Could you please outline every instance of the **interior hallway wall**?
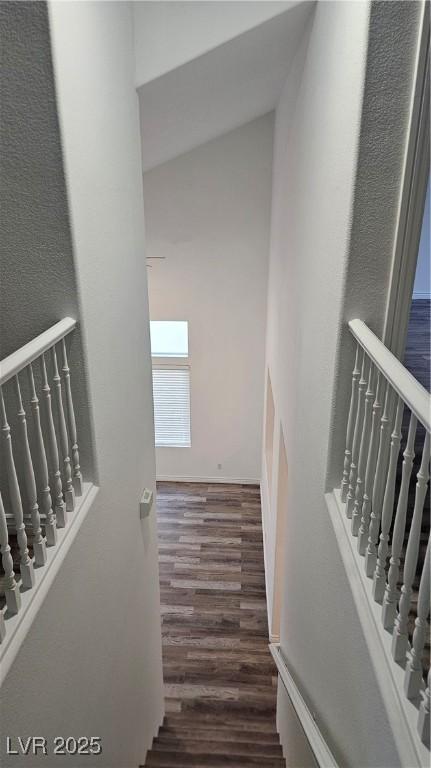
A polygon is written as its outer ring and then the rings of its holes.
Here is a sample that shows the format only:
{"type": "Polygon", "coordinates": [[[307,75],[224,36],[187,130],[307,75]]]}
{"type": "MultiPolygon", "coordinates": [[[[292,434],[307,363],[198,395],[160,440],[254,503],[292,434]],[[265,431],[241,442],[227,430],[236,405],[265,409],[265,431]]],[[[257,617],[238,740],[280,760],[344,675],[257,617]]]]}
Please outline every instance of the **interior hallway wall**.
{"type": "Polygon", "coordinates": [[[138,87],[176,68],[277,15],[283,12],[295,3],[288,0],[240,2],[233,0],[219,0],[215,3],[200,2],[196,0],[154,2],[136,0],[133,4],[136,59],[136,86],[138,87]]]}
{"type": "MultiPolygon", "coordinates": [[[[340,765],[395,768],[400,762],[325,502],[329,458],[333,458],[328,483],[338,484],[350,386],[353,347],[346,331],[346,320],[359,316],[379,334],[383,326],[395,233],[413,66],[417,45],[420,4],[351,2],[319,2],[307,40],[276,110],[267,338],[266,352],[275,402],[274,446],[278,447],[280,425],[285,437],[289,474],[286,512],[285,565],[280,640],[289,668],[340,765]]],[[[266,481],[265,458],[263,454],[262,485],[267,570],[272,567],[275,546],[276,472],[266,481]]],[[[279,723],[282,735],[290,730],[279,723]]]]}
{"type": "MultiPolygon", "coordinates": [[[[101,736],[103,757],[79,756],[31,756],[31,765],[118,768],[133,768],[145,762],[145,753],[163,717],[163,693],[155,510],[144,522],[139,520],[139,500],[145,486],[155,490],[155,465],[147,291],[144,252],[143,201],[138,110],[134,81],[132,12],[128,2],[54,2],[48,6],[57,97],[84,344],[86,350],[100,489],[21,647],[2,688],[2,731],[13,737],[40,734],[52,745],[55,735],[101,736]]],[[[16,3],[16,12],[40,17],[47,12],[43,4],[16,3]]],[[[29,758],[2,755],[2,766],[29,766],[29,758]]],[[[62,174],[61,159],[57,154],[57,174],[62,174]]],[[[44,45],[49,44],[45,29],[44,45]]]]}
{"type": "MultiPolygon", "coordinates": [[[[68,214],[55,95],[46,7],[44,3],[36,3],[30,11],[28,4],[1,2],[0,7],[0,29],[2,58],[1,97],[1,201],[0,314],[1,318],[0,359],[4,358],[67,315],[79,320],[79,304],[68,214]]],[[[89,419],[88,390],[85,378],[85,363],[79,326],[69,338],[71,346],[68,352],[73,393],[80,406],[76,413],[80,450],[80,463],[84,478],[94,480],[95,474],[92,451],[92,437],[89,419]]],[[[5,387],[6,403],[11,393],[8,417],[12,428],[16,427],[16,405],[12,387],[5,387]]],[[[26,377],[22,377],[21,386],[25,395],[27,387],[26,377]]]]}
{"type": "Polygon", "coordinates": [[[157,475],[164,478],[223,479],[230,481],[258,481],[260,474],[260,456],[264,370],[264,350],[271,186],[273,115],[269,114],[144,174],[145,213],[147,237],[147,255],[164,259],[150,260],[149,279],[150,317],[154,320],[187,320],[189,324],[189,350],[191,369],[191,448],[157,448],[157,475]]]}

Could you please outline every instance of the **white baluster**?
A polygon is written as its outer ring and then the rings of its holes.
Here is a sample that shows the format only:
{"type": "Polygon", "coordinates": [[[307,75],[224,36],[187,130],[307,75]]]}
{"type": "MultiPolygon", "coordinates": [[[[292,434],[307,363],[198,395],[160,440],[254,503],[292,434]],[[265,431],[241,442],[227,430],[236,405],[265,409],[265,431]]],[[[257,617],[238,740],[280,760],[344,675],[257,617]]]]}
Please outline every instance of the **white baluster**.
{"type": "Polygon", "coordinates": [[[382,380],[380,372],[377,373],[376,393],[373,405],[371,429],[371,434],[366,467],[361,522],[358,534],[358,551],[361,555],[365,554],[369,531],[371,508],[371,502],[376,465],[379,440],[380,412],[381,408],[380,393],[382,384],[382,380]]]}
{"type": "Polygon", "coordinates": [[[349,484],[349,479],[351,459],[351,450],[353,437],[353,433],[357,410],[357,394],[358,380],[360,373],[360,369],[358,368],[359,354],[360,347],[358,343],[356,349],[355,362],[352,374],[352,379],[351,396],[348,419],[346,438],[346,443],[344,461],[343,475],[341,485],[341,500],[345,503],[349,484]]]}
{"type": "Polygon", "coordinates": [[[382,621],[384,628],[392,631],[396,615],[397,602],[399,597],[397,587],[399,575],[400,558],[404,539],[409,488],[414,456],[414,446],[417,424],[417,418],[411,413],[406,447],[403,454],[402,475],[393,532],[388,580],[383,601],[382,621]]]}
{"type": "Polygon", "coordinates": [[[55,386],[55,391],[59,430],[60,446],[63,458],[64,473],[66,484],[65,492],[66,510],[69,512],[74,510],[74,493],[72,479],[71,463],[69,455],[69,450],[67,430],[63,406],[61,380],[58,370],[56,351],[55,346],[51,348],[54,372],[53,379],[55,386]]]}
{"type": "Polygon", "coordinates": [[[418,732],[423,743],[430,749],[430,706],[431,670],[428,674],[427,687],[422,701],[420,705],[418,723],[418,732]]]}
{"type": "Polygon", "coordinates": [[[396,662],[404,662],[408,646],[408,621],[412,591],[412,586],[416,570],[419,548],[423,508],[428,485],[429,473],[428,467],[429,461],[430,439],[429,432],[425,438],[421,463],[417,478],[413,516],[406,551],[404,565],[403,582],[399,606],[399,610],[395,624],[392,640],[392,655],[396,662]]]}
{"type": "Polygon", "coordinates": [[[77,435],[75,415],[71,388],[70,371],[68,364],[65,339],[63,337],[62,342],[63,365],[62,370],[64,375],[67,407],[69,431],[72,447],[73,475],[72,481],[75,494],[78,496],[82,496],[82,477],[80,469],[79,456],[79,449],[77,441],[77,435]]]}
{"type": "Polygon", "coordinates": [[[13,560],[11,554],[11,549],[9,543],[6,517],[1,494],[0,495],[0,547],[2,563],[5,574],[4,580],[5,588],[5,595],[7,607],[10,614],[17,614],[21,606],[21,595],[15,578],[15,574],[13,568],[13,560]]]}
{"type": "Polygon", "coordinates": [[[54,546],[57,541],[57,531],[55,517],[52,507],[52,501],[49,484],[48,469],[40,416],[39,403],[35,388],[34,375],[31,362],[28,367],[31,402],[35,431],[35,437],[36,451],[41,487],[41,509],[45,516],[45,528],[46,542],[47,546],[54,546]]]}
{"type": "Polygon", "coordinates": [[[385,402],[380,425],[380,437],[376,469],[374,482],[368,542],[365,554],[365,572],[368,577],[372,577],[376,566],[377,558],[377,545],[380,527],[380,521],[388,459],[390,426],[393,398],[393,392],[388,384],[386,388],[385,402]]]}
{"type": "Polygon", "coordinates": [[[376,602],[382,603],[386,584],[386,564],[389,551],[389,533],[394,510],[396,472],[401,438],[401,425],[404,408],[404,403],[400,397],[397,398],[396,413],[394,427],[391,437],[389,460],[389,465],[383,502],[381,522],[381,529],[377,561],[373,579],[373,596],[376,602]]]}
{"type": "Polygon", "coordinates": [[[360,356],[361,364],[360,362],[361,373],[358,385],[357,405],[354,432],[352,444],[350,469],[349,478],[349,487],[346,500],[346,516],[350,519],[352,515],[355,496],[355,491],[357,476],[357,468],[360,440],[362,432],[363,416],[364,394],[367,383],[365,379],[365,370],[366,360],[365,353],[362,349],[360,356]]]}
{"type": "Polygon", "coordinates": [[[52,411],[52,407],[50,390],[47,373],[45,355],[43,354],[41,358],[42,375],[43,381],[42,390],[44,397],[48,436],[48,441],[49,451],[54,477],[55,506],[56,526],[59,528],[65,527],[67,520],[66,508],[64,503],[62,486],[61,473],[59,467],[59,459],[57,441],[52,411]]]}
{"type": "Polygon", "coordinates": [[[412,643],[411,657],[407,664],[404,682],[404,687],[407,698],[412,699],[417,698],[420,692],[422,677],[422,657],[428,630],[427,620],[430,610],[430,539],[428,542],[419,588],[417,608],[417,616],[415,620],[415,626],[413,634],[412,643]]]}
{"type": "Polygon", "coordinates": [[[362,429],[359,453],[357,476],[354,504],[352,515],[352,535],[357,536],[359,531],[363,498],[364,476],[366,465],[366,456],[369,444],[371,420],[371,413],[373,398],[373,366],[371,361],[369,361],[367,378],[368,384],[366,392],[363,413],[362,429]]]}
{"type": "Polygon", "coordinates": [[[35,582],[33,563],[29,556],[26,533],[23,518],[23,512],[20,491],[14,461],[12,443],[2,390],[0,388],[0,397],[2,416],[2,429],[5,442],[6,466],[9,487],[10,499],[15,521],[17,538],[20,555],[20,569],[22,584],[27,589],[32,588],[35,582]]]}
{"type": "Polygon", "coordinates": [[[27,428],[26,413],[23,406],[18,374],[15,378],[15,387],[18,406],[18,415],[21,432],[21,438],[24,480],[29,504],[33,534],[33,542],[34,562],[36,566],[43,566],[46,562],[47,558],[46,551],[46,543],[42,534],[35,478],[32,459],[29,445],[27,428]]]}

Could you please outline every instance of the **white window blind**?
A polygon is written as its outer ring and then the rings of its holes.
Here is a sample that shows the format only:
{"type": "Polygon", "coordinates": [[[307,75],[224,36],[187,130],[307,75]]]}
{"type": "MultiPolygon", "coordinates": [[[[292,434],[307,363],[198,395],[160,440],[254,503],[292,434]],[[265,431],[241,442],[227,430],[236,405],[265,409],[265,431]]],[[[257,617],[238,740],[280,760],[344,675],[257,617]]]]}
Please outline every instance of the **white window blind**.
{"type": "Polygon", "coordinates": [[[153,366],[153,385],[155,432],[155,441],[156,447],[190,447],[191,443],[190,428],[190,369],[185,366],[153,366]]]}

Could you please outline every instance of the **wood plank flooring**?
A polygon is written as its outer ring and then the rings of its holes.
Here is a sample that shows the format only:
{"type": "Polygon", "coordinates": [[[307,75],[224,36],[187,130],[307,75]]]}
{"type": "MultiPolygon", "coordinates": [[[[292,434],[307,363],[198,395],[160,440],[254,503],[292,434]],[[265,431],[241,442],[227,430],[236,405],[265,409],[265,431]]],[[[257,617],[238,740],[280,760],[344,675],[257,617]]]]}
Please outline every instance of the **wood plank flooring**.
{"type": "MultiPolygon", "coordinates": [[[[430,392],[430,376],[431,304],[430,300],[416,299],[411,304],[404,361],[404,365],[425,388],[430,392]]],[[[413,589],[412,603],[409,618],[409,636],[411,642],[417,611],[417,601],[420,576],[422,572],[426,549],[430,533],[430,487],[428,487],[423,510],[418,561],[413,589]]],[[[405,539],[401,561],[402,568],[413,514],[415,500],[416,476],[421,464],[425,430],[422,425],[418,423],[414,449],[415,455],[411,480],[409,490],[405,539]]],[[[397,477],[396,500],[398,496],[401,481],[402,463],[402,454],[406,444],[410,417],[410,410],[405,408],[402,427],[402,441],[397,470],[397,477]]],[[[430,665],[430,635],[428,630],[426,634],[426,641],[423,658],[423,672],[425,681],[430,665]]],[[[401,587],[402,570],[401,569],[399,588],[401,587]]]]}
{"type": "Polygon", "coordinates": [[[426,389],[430,392],[430,363],[431,359],[430,348],[430,338],[431,326],[430,322],[431,314],[431,304],[430,300],[420,299],[412,301],[410,310],[408,330],[404,360],[404,364],[407,368],[426,389]]]}
{"type": "Polygon", "coordinates": [[[193,766],[268,767],[285,766],[275,724],[276,688],[276,670],[268,649],[268,635],[259,490],[257,486],[158,483],[158,516],[159,554],[166,716],[158,737],[147,757],[146,766],[186,768],[193,766]]]}

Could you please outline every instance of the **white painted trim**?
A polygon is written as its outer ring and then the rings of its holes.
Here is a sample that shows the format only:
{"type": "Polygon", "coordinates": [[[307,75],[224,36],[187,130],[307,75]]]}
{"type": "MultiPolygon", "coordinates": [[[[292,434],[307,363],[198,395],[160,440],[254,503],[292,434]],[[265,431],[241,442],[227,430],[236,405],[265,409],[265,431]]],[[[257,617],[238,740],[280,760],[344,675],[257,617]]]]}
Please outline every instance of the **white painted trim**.
{"type": "Polygon", "coordinates": [[[421,741],[417,732],[418,711],[414,704],[407,699],[404,692],[404,669],[393,661],[391,651],[392,635],[383,628],[381,617],[381,605],[375,602],[372,595],[372,579],[368,579],[365,574],[363,559],[359,554],[356,547],[357,541],[350,533],[350,521],[346,518],[338,489],[324,495],[330,518],[332,523],[362,629],[388,718],[400,758],[401,766],[429,766],[429,752],[421,741]]]}
{"type": "Polygon", "coordinates": [[[429,292],[414,292],[413,295],[412,300],[430,300],[431,298],[431,291],[427,291],[429,292]]]}
{"type": "Polygon", "coordinates": [[[289,672],[287,664],[279,644],[270,642],[269,647],[277,668],[279,676],[284,686],[298,717],[313,753],[320,768],[338,768],[338,764],[333,755],[314,719],[297,685],[289,672]]]}
{"type": "Polygon", "coordinates": [[[364,322],[358,319],[349,321],[349,327],[353,335],[382,374],[427,430],[431,431],[431,396],[425,389],[394,355],[367,326],[364,322]]]}
{"type": "Polygon", "coordinates": [[[72,318],[66,317],[5,358],[0,363],[0,385],[2,385],[15,375],[63,338],[75,328],[77,322],[72,318]]]}
{"type": "Polygon", "coordinates": [[[56,576],[59,571],[67,553],[89,511],[98,492],[99,488],[86,482],[83,488],[83,495],[76,498],[77,505],[65,528],[57,529],[58,539],[56,546],[47,548],[47,563],[43,567],[35,569],[35,585],[32,590],[27,590],[21,593],[22,605],[18,614],[5,619],[6,631],[6,636],[0,647],[0,685],[2,684],[34,619],[37,615],[56,576]]]}
{"type": "Polygon", "coordinates": [[[267,504],[269,510],[269,503],[268,486],[267,475],[265,472],[265,478],[261,480],[260,485],[261,509],[262,533],[263,545],[264,567],[265,589],[267,613],[268,633],[269,638],[271,639],[272,617],[272,602],[268,590],[268,585],[269,581],[268,577],[267,556],[267,548],[265,530],[265,518],[266,506],[267,504]],[[266,481],[266,487],[262,484],[266,481]]]}
{"type": "Polygon", "coordinates": [[[192,476],[161,475],[157,475],[156,480],[164,482],[204,483],[207,484],[212,483],[233,484],[252,485],[260,485],[260,480],[256,478],[251,478],[219,477],[192,476]]]}

